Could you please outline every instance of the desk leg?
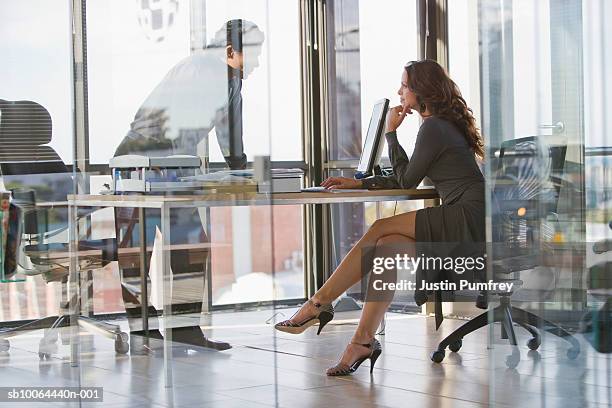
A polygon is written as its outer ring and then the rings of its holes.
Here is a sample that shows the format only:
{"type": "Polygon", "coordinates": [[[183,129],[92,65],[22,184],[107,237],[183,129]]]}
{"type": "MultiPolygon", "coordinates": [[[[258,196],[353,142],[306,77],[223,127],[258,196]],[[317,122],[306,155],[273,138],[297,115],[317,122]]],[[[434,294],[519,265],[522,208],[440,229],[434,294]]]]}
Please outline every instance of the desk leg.
{"type": "Polygon", "coordinates": [[[67,294],[69,313],[69,320],[70,324],[68,330],[70,330],[70,346],[71,350],[70,357],[71,367],[78,367],[79,363],[79,326],[78,322],[79,312],[79,303],[81,300],[81,295],[79,286],[80,276],[78,265],[78,227],[76,214],[78,209],[76,205],[69,205],[69,251],[70,255],[68,289],[67,294]]]}
{"type": "Polygon", "coordinates": [[[142,327],[144,335],[144,343],[147,348],[149,347],[149,327],[148,304],[147,266],[147,255],[146,251],[147,245],[145,209],[141,206],[139,209],[139,235],[140,241],[139,256],[141,291],[141,311],[142,327]]]}
{"type": "Polygon", "coordinates": [[[202,219],[202,212],[204,213],[204,218],[203,227],[208,241],[211,245],[204,265],[204,296],[203,294],[201,313],[209,313],[212,308],[212,239],[211,216],[211,212],[210,207],[205,207],[202,211],[198,211],[202,219]]]}
{"type": "Polygon", "coordinates": [[[163,312],[164,334],[163,346],[164,352],[164,383],[166,388],[173,387],[172,368],[172,331],[170,327],[171,313],[171,304],[172,300],[171,289],[172,276],[170,272],[171,268],[170,255],[171,241],[170,236],[171,232],[170,217],[170,209],[164,202],[161,207],[162,247],[161,255],[162,271],[162,287],[161,285],[162,292],[163,312]]]}

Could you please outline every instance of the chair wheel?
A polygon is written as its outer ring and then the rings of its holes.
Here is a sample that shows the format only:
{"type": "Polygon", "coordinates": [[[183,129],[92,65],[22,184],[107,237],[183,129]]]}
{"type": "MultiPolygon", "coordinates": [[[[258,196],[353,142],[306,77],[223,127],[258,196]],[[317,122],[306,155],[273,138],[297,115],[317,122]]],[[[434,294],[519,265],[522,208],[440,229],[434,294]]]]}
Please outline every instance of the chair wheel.
{"type": "Polygon", "coordinates": [[[516,347],[513,347],[513,349],[512,354],[507,356],[506,359],[506,366],[511,369],[513,369],[517,367],[520,361],[520,353],[516,347]]]}
{"type": "Polygon", "coordinates": [[[45,356],[48,359],[53,354],[58,352],[58,347],[57,342],[48,341],[44,338],[40,340],[39,345],[39,356],[43,360],[45,356]]]}
{"type": "Polygon", "coordinates": [[[116,353],[121,354],[127,354],[130,348],[129,345],[128,338],[129,338],[127,334],[122,332],[116,335],[115,342],[115,349],[116,353]]]}
{"type": "Polygon", "coordinates": [[[462,339],[458,339],[449,345],[448,347],[451,351],[456,353],[457,352],[461,349],[462,345],[462,339]]]}
{"type": "Polygon", "coordinates": [[[127,342],[116,341],[115,344],[115,349],[116,353],[121,354],[127,354],[129,351],[129,343],[127,342]]]}
{"type": "Polygon", "coordinates": [[[430,357],[433,362],[437,363],[441,363],[443,360],[445,356],[445,351],[443,350],[437,350],[433,352],[432,353],[430,357]]]}
{"type": "Polygon", "coordinates": [[[476,307],[480,309],[484,309],[484,310],[488,309],[488,300],[486,296],[482,294],[481,294],[477,296],[476,303],[476,307]]]}
{"type": "Polygon", "coordinates": [[[0,339],[0,352],[7,352],[10,348],[10,344],[9,340],[5,339],[0,339]]]}
{"type": "Polygon", "coordinates": [[[533,338],[531,338],[527,343],[528,348],[531,350],[537,350],[539,347],[541,343],[540,339],[535,337],[533,338]]]}
{"type": "Polygon", "coordinates": [[[568,359],[573,360],[577,358],[580,353],[580,349],[578,348],[573,347],[569,349],[568,348],[567,355],[568,359]]]}
{"type": "Polygon", "coordinates": [[[507,356],[506,361],[506,365],[507,367],[512,369],[517,367],[520,361],[520,358],[517,358],[513,356],[507,356]]]}

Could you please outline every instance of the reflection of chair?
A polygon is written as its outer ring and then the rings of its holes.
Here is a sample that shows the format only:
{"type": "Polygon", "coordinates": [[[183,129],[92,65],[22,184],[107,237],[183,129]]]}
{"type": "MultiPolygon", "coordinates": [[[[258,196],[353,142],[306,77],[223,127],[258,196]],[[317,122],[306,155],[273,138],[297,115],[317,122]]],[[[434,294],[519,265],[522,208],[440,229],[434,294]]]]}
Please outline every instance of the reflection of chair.
{"type": "MultiPolygon", "coordinates": [[[[556,211],[562,180],[558,176],[564,169],[566,145],[543,148],[543,140],[533,137],[505,141],[498,152],[498,167],[493,188],[492,218],[493,234],[489,257],[491,263],[494,280],[514,283],[515,288],[523,283],[519,278],[519,272],[533,270],[546,255],[545,243],[553,238],[554,230],[547,227],[547,220],[557,220],[556,211]]],[[[561,327],[530,312],[511,305],[512,291],[492,293],[499,296],[500,302],[498,306],[483,313],[461,326],[439,343],[438,349],[432,353],[431,359],[435,362],[441,362],[445,355],[446,346],[455,353],[460,350],[464,336],[491,323],[501,322],[501,338],[508,339],[513,348],[512,355],[508,356],[506,363],[508,367],[514,368],[520,360],[513,324],[516,323],[528,331],[532,336],[527,345],[532,350],[538,349],[541,343],[539,328],[567,340],[573,346],[567,351],[568,358],[575,359],[581,350],[576,339],[561,327]]]]}
{"type": "MultiPolygon", "coordinates": [[[[612,261],[606,259],[589,267],[587,276],[588,282],[588,293],[594,299],[593,303],[603,303],[595,310],[590,310],[585,314],[581,320],[581,331],[588,342],[598,351],[602,353],[612,353],[612,261]]],[[[594,255],[606,255],[612,252],[612,239],[605,239],[594,243],[593,248],[594,255]]],[[[612,230],[612,220],[608,225],[612,230]]]]}
{"type": "MultiPolygon", "coordinates": [[[[61,315],[43,318],[12,329],[0,331],[0,350],[7,350],[10,345],[7,339],[25,330],[48,328],[40,342],[39,353],[40,358],[48,357],[55,348],[59,328],[70,324],[69,309],[81,310],[76,293],[66,300],[68,269],[71,256],[67,243],[61,241],[62,235],[66,237],[69,221],[66,195],[73,190],[73,180],[70,172],[52,147],[45,145],[51,141],[51,118],[47,110],[35,102],[23,101],[12,102],[0,100],[0,170],[5,187],[12,191],[14,208],[20,215],[21,232],[18,255],[15,263],[25,275],[42,274],[46,281],[61,281],[62,290],[61,315]]],[[[89,285],[91,285],[91,269],[103,266],[112,260],[113,240],[78,241],[80,269],[89,268],[87,275],[89,285]]],[[[89,331],[96,332],[114,340],[116,352],[124,353],[128,351],[127,335],[121,332],[119,326],[107,324],[85,316],[78,316],[78,325],[89,331]]],[[[87,286],[90,294],[93,286],[87,286]]]]}

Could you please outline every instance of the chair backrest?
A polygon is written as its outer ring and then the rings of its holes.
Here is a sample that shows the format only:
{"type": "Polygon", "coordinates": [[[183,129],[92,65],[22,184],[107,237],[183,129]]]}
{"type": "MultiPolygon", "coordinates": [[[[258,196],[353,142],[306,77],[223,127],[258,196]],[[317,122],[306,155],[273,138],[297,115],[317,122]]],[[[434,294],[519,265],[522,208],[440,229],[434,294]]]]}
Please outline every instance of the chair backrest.
{"type": "Polygon", "coordinates": [[[67,168],[52,147],[46,145],[52,140],[52,122],[50,114],[44,107],[37,103],[29,101],[8,101],[0,99],[0,164],[3,175],[59,173],[67,172],[67,168]]]}
{"type": "Polygon", "coordinates": [[[532,136],[504,141],[499,150],[498,157],[496,179],[512,179],[516,181],[516,187],[513,191],[516,199],[523,200],[530,200],[537,198],[541,201],[543,192],[548,193],[548,189],[553,188],[557,194],[551,202],[556,210],[558,194],[561,186],[558,181],[564,170],[567,147],[566,142],[551,144],[547,143],[546,136],[532,136]]]}
{"type": "Polygon", "coordinates": [[[557,211],[561,185],[559,181],[564,169],[567,146],[561,141],[554,144],[547,143],[546,136],[532,136],[503,142],[496,155],[497,165],[494,170],[492,190],[493,194],[492,216],[493,234],[492,241],[496,243],[493,255],[495,259],[506,259],[511,271],[531,269],[538,255],[538,246],[536,240],[550,238],[555,232],[545,226],[546,217],[557,211]]]}
{"type": "Polygon", "coordinates": [[[47,144],[51,141],[52,133],[52,122],[50,114],[44,107],[37,103],[29,101],[8,101],[0,99],[0,173],[7,189],[22,189],[35,190],[37,200],[50,201],[66,200],[66,194],[72,190],[72,178],[70,172],[55,150],[47,144]]]}
{"type": "MultiPolygon", "coordinates": [[[[23,202],[22,209],[41,201],[66,201],[67,195],[73,190],[72,175],[55,150],[48,145],[52,137],[52,120],[48,111],[38,103],[30,101],[9,101],[0,99],[0,175],[6,189],[13,191],[13,197],[18,207],[23,202]]],[[[36,211],[24,211],[24,234],[36,234],[65,227],[68,215],[65,207],[52,210],[52,214],[36,211]],[[48,220],[54,225],[48,225],[48,220]]]]}

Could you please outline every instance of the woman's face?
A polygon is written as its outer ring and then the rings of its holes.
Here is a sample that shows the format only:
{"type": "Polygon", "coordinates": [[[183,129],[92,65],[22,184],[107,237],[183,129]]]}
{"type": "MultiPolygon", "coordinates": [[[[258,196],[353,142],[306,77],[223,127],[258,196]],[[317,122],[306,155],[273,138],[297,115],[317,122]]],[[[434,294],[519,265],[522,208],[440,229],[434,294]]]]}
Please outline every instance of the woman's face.
{"type": "Polygon", "coordinates": [[[401,85],[397,92],[400,97],[400,101],[403,108],[408,108],[409,114],[411,109],[419,110],[416,96],[410,89],[408,85],[408,75],[406,69],[404,69],[401,79],[401,85]]]}

